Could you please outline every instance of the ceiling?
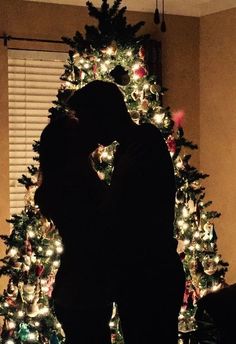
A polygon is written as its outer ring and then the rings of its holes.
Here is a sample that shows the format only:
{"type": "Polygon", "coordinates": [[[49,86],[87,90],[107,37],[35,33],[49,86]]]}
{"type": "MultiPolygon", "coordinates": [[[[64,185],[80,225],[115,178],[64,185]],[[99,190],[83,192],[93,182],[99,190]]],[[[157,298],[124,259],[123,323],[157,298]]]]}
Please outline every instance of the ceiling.
{"type": "MultiPolygon", "coordinates": [[[[209,14],[222,11],[233,8],[236,8],[236,0],[165,0],[165,12],[171,14],[190,16],[198,17],[209,14]]],[[[156,0],[122,0],[122,7],[127,5],[127,10],[139,11],[148,12],[153,12],[156,4],[156,0]]],[[[87,0],[23,0],[25,1],[29,1],[60,4],[69,5],[74,5],[85,6],[87,0]]],[[[100,7],[102,0],[92,0],[92,2],[95,6],[100,7]]],[[[159,11],[161,9],[162,0],[158,0],[159,11]]],[[[108,0],[108,3],[112,4],[114,0],[108,0]]]]}

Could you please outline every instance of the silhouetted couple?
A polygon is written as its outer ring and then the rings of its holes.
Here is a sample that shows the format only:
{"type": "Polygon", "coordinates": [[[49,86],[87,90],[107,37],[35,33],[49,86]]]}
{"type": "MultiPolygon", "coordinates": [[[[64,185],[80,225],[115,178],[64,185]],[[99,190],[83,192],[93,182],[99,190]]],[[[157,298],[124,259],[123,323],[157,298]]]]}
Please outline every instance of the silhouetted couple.
{"type": "Polygon", "coordinates": [[[125,344],[153,344],[158,343],[177,344],[178,315],[182,302],[185,278],[182,264],[176,251],[177,242],[173,237],[176,186],[172,161],[162,135],[153,124],[135,124],[128,113],[123,96],[118,87],[113,83],[96,80],[76,91],[69,101],[69,107],[75,112],[75,118],[65,117],[50,123],[44,130],[41,136],[40,153],[40,162],[42,174],[42,183],[36,194],[36,201],[40,206],[42,213],[53,219],[58,228],[64,243],[64,250],[53,293],[56,313],[65,331],[68,344],[111,344],[109,323],[113,302],[117,302],[125,344]],[[106,146],[115,141],[119,142],[115,153],[114,168],[110,185],[100,180],[91,165],[90,155],[99,144],[106,146]]]}

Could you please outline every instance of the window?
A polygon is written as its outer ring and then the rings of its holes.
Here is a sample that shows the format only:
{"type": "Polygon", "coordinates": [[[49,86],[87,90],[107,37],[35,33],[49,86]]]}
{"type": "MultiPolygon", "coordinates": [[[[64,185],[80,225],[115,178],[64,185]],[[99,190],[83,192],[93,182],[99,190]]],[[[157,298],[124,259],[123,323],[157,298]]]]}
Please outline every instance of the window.
{"type": "Polygon", "coordinates": [[[23,208],[25,204],[24,200],[25,192],[25,188],[17,180],[24,174],[28,174],[27,167],[36,162],[33,159],[34,153],[32,147],[34,140],[38,140],[43,129],[48,122],[48,109],[53,106],[52,101],[56,99],[56,95],[61,83],[60,77],[64,70],[64,64],[67,58],[67,54],[63,53],[57,53],[33,51],[9,50],[8,55],[8,74],[9,114],[9,147],[10,159],[9,163],[10,179],[10,210],[11,214],[20,212],[23,208]]]}

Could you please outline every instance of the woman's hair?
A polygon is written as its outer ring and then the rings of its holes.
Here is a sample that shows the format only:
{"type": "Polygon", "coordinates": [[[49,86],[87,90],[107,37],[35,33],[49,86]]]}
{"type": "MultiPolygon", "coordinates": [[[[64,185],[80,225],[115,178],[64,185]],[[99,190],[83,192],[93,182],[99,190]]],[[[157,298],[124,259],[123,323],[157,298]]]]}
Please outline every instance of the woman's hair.
{"type": "Polygon", "coordinates": [[[35,194],[35,202],[39,207],[43,215],[53,218],[54,211],[57,211],[56,207],[60,197],[59,196],[63,191],[63,185],[70,176],[70,170],[74,168],[72,161],[76,161],[75,157],[76,153],[78,136],[78,120],[74,118],[66,117],[67,116],[51,121],[42,132],[40,139],[39,156],[40,184],[35,194]]]}

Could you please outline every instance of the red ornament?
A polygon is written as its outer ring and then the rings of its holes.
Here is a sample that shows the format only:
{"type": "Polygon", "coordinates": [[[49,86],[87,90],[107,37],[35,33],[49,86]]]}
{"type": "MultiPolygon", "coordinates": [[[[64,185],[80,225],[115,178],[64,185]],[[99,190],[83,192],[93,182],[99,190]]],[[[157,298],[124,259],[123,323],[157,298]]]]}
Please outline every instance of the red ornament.
{"type": "Polygon", "coordinates": [[[134,74],[140,78],[141,78],[147,75],[148,74],[146,69],[142,66],[138,67],[140,68],[134,70],[134,74]]]}
{"type": "Polygon", "coordinates": [[[174,153],[175,153],[176,149],[176,145],[175,138],[173,136],[169,135],[166,141],[168,148],[169,152],[174,153]]]}
{"type": "Polygon", "coordinates": [[[42,265],[37,265],[36,268],[35,272],[37,277],[40,277],[42,274],[44,270],[44,266],[42,265]]]}

